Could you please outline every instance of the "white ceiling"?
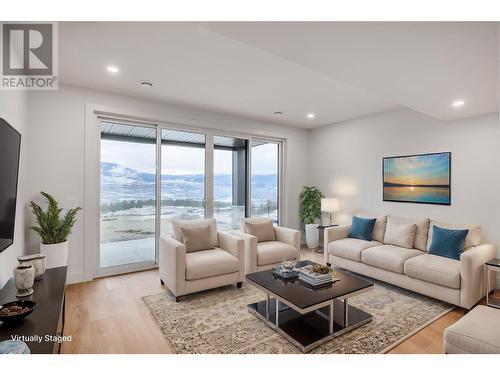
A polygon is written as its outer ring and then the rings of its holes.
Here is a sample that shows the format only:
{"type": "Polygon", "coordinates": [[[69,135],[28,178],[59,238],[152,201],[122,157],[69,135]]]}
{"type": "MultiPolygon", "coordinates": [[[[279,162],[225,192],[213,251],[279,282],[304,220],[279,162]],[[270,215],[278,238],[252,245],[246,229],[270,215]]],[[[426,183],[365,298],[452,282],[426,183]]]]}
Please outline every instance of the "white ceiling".
{"type": "Polygon", "coordinates": [[[267,23],[108,23],[65,23],[59,25],[59,58],[61,82],[144,98],[180,104],[282,124],[306,128],[311,128],[401,106],[405,106],[442,120],[452,120],[497,111],[499,100],[499,40],[497,23],[267,23]],[[111,75],[105,70],[108,64],[120,67],[120,74],[111,75]],[[152,89],[140,88],[138,82],[142,80],[150,80],[155,84],[152,89]],[[450,106],[454,99],[465,99],[466,105],[458,109],[450,106]],[[317,115],[313,120],[305,118],[310,111],[317,115]],[[274,111],[284,112],[283,116],[273,116],[274,111]]]}

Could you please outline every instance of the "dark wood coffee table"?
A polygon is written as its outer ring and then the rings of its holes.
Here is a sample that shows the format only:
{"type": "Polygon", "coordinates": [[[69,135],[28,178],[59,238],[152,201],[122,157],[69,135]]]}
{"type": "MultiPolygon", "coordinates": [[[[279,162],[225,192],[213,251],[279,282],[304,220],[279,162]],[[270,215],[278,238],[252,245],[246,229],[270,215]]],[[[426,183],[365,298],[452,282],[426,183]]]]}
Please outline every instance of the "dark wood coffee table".
{"type": "MultiPolygon", "coordinates": [[[[245,280],[267,294],[266,300],[248,305],[248,310],[286,338],[303,352],[307,352],[324,343],[336,337],[371,321],[373,316],[348,304],[348,298],[367,291],[374,287],[372,282],[336,269],[337,276],[340,280],[328,286],[318,289],[314,289],[297,280],[285,281],[273,274],[271,270],[252,273],[247,275],[245,280]]],[[[297,263],[297,267],[316,263],[309,261],[301,261],[297,263]]]]}

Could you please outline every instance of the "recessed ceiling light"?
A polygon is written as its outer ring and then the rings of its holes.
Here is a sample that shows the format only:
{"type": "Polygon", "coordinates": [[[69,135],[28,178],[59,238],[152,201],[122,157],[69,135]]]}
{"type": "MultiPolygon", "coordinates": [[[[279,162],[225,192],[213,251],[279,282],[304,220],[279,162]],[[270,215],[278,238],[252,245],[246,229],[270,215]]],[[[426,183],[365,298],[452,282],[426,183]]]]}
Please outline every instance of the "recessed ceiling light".
{"type": "Polygon", "coordinates": [[[283,112],[279,111],[275,111],[274,113],[273,111],[273,115],[279,116],[283,115],[283,112]]]}
{"type": "Polygon", "coordinates": [[[314,113],[308,113],[307,116],[307,118],[312,119],[316,116],[315,115],[314,113]]]}
{"type": "Polygon", "coordinates": [[[452,106],[455,107],[460,107],[464,105],[465,103],[465,101],[463,100],[454,100],[456,101],[452,102],[452,106]]]}
{"type": "Polygon", "coordinates": [[[139,84],[142,87],[148,88],[152,88],[153,87],[153,83],[149,81],[140,81],[139,84]]]}
{"type": "Polygon", "coordinates": [[[113,74],[117,74],[119,71],[118,67],[114,66],[107,66],[107,68],[106,68],[108,72],[113,74]]]}

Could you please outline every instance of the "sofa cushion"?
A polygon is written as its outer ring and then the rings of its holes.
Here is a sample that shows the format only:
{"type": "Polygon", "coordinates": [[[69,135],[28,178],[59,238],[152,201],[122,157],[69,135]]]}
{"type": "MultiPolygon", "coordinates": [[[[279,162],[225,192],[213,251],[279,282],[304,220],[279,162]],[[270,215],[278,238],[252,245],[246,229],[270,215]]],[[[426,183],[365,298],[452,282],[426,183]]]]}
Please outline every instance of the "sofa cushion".
{"type": "Polygon", "coordinates": [[[392,245],[383,245],[375,247],[369,248],[361,252],[361,259],[363,263],[383,269],[398,273],[403,274],[404,270],[404,262],[409,259],[423,254],[422,251],[414,249],[409,249],[392,245]]]}
{"type": "Polygon", "coordinates": [[[180,242],[184,242],[183,240],[182,227],[198,227],[209,224],[210,228],[210,235],[209,239],[211,247],[218,247],[218,236],[217,229],[216,220],[212,218],[213,219],[207,219],[185,220],[172,220],[172,231],[173,231],[172,235],[174,239],[180,242]]]}
{"type": "Polygon", "coordinates": [[[272,221],[269,218],[268,220],[255,222],[247,221],[245,225],[246,225],[246,229],[248,234],[256,237],[258,242],[276,241],[276,238],[272,221]]]}
{"type": "Polygon", "coordinates": [[[404,264],[404,273],[408,276],[435,284],[455,289],[460,289],[460,262],[456,260],[451,259],[429,254],[423,254],[407,260],[404,264]]]}
{"type": "Polygon", "coordinates": [[[446,353],[455,354],[500,354],[500,336],[498,333],[498,323],[500,320],[500,310],[490,307],[480,305],[473,309],[463,317],[453,324],[445,329],[443,337],[444,339],[444,348],[446,353]]]}
{"type": "Polygon", "coordinates": [[[386,231],[384,239],[384,243],[392,245],[399,246],[411,249],[413,246],[416,229],[416,224],[406,224],[396,223],[391,220],[387,222],[386,231]]]}
{"type": "Polygon", "coordinates": [[[459,230],[442,228],[434,224],[431,229],[433,233],[431,242],[428,253],[457,260],[460,260],[460,256],[464,249],[465,239],[468,233],[468,229],[459,230]]]}
{"type": "Polygon", "coordinates": [[[348,237],[350,238],[354,238],[368,241],[372,240],[374,224],[375,224],[376,220],[375,218],[371,218],[367,219],[358,217],[353,215],[351,225],[349,230],[348,237]]]}
{"type": "Polygon", "coordinates": [[[212,249],[213,247],[210,240],[210,227],[208,223],[206,225],[194,227],[181,227],[182,232],[183,236],[183,242],[186,248],[186,253],[203,250],[212,249]]]}
{"type": "Polygon", "coordinates": [[[361,253],[362,251],[371,247],[383,245],[379,242],[375,241],[367,241],[358,239],[350,238],[342,239],[330,242],[327,249],[328,253],[344,258],[353,260],[361,263],[361,253]]]}
{"type": "Polygon", "coordinates": [[[400,217],[388,216],[387,220],[393,222],[397,224],[415,224],[416,228],[414,241],[412,247],[419,250],[426,251],[427,242],[429,230],[429,224],[430,220],[428,218],[422,219],[406,218],[400,217]]]}
{"type": "Polygon", "coordinates": [[[270,241],[258,243],[257,248],[257,265],[260,266],[280,263],[283,259],[288,260],[296,259],[298,254],[296,248],[287,244],[277,241],[270,241]]]}
{"type": "Polygon", "coordinates": [[[186,254],[186,280],[194,280],[237,272],[239,269],[239,260],[229,252],[219,248],[215,248],[210,250],[205,250],[193,252],[186,254]]]}
{"type": "Polygon", "coordinates": [[[428,251],[432,242],[432,227],[436,226],[447,229],[468,229],[469,231],[465,239],[464,250],[466,250],[471,247],[480,245],[481,241],[482,234],[481,227],[477,225],[457,224],[446,223],[433,220],[431,220],[428,234],[428,238],[426,250],[428,251]]]}
{"type": "Polygon", "coordinates": [[[384,237],[386,228],[387,216],[381,216],[377,217],[376,215],[360,214],[356,214],[357,217],[364,218],[376,218],[376,220],[373,229],[372,236],[372,240],[377,241],[383,243],[384,241],[384,237]]]}

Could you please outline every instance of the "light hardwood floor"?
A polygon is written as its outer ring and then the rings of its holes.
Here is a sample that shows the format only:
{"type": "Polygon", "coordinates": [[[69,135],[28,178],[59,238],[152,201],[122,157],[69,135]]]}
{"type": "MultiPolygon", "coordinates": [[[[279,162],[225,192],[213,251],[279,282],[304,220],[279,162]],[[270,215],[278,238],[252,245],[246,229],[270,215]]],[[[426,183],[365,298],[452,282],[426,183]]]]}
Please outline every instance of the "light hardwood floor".
{"type": "MultiPolygon", "coordinates": [[[[63,344],[61,353],[172,353],[171,349],[162,336],[153,318],[141,299],[142,296],[161,293],[164,289],[159,282],[158,269],[97,279],[90,282],[71,285],[66,288],[66,323],[64,334],[72,336],[72,341],[63,344]]],[[[420,354],[443,353],[442,336],[445,328],[459,319],[463,314],[462,309],[457,308],[431,324],[393,349],[390,353],[395,354],[420,354]]],[[[323,255],[303,249],[301,253],[302,259],[309,259],[319,262],[323,262],[323,255]]]]}

